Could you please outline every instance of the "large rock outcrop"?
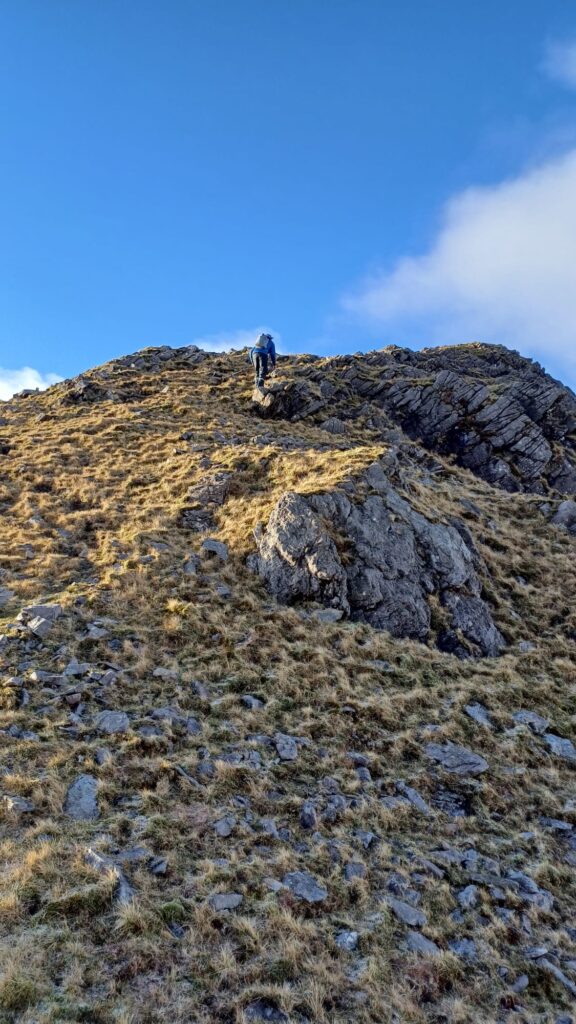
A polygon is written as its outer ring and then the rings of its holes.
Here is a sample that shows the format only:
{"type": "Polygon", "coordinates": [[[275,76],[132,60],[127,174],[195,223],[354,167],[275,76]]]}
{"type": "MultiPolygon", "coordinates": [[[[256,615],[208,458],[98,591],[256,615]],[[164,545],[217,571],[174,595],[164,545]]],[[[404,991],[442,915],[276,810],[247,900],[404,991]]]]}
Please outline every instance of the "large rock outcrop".
{"type": "Polygon", "coordinates": [[[311,496],[286,491],[277,504],[264,531],[257,536],[258,553],[251,558],[251,567],[260,574],[269,590],[281,601],[312,600],[343,612],[353,620],[366,622],[395,636],[427,641],[431,633],[432,615],[429,597],[435,593],[440,600],[444,622],[438,634],[438,645],[463,657],[470,654],[496,656],[506,646],[481,595],[481,562],[466,528],[461,524],[434,523],[416,511],[390,484],[380,463],[374,463],[354,486],[311,496]]]}
{"type": "Polygon", "coordinates": [[[538,364],[502,347],[477,344],[425,350],[419,352],[393,347],[365,355],[362,360],[346,357],[332,364],[339,366],[341,379],[350,389],[381,408],[412,437],[434,451],[455,455],[459,463],[489,482],[511,492],[526,491],[541,493],[551,489],[561,493],[576,492],[576,397],[571,390],[547,375],[538,364]]]}

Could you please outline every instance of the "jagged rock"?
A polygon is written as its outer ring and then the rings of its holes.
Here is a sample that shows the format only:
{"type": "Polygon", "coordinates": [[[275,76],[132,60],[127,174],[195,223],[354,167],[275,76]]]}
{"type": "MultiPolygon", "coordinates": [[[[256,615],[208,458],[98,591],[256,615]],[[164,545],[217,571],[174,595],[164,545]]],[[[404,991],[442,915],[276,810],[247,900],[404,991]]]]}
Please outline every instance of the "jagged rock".
{"type": "Polygon", "coordinates": [[[69,787],[66,796],[64,806],[64,813],[75,820],[96,820],[99,816],[99,811],[97,798],[98,782],[94,777],[88,774],[82,774],[69,787]]]}
{"type": "Polygon", "coordinates": [[[467,345],[444,349],[425,349],[418,353],[393,346],[365,356],[362,364],[354,364],[353,357],[343,361],[347,366],[342,375],[348,387],[380,407],[410,435],[432,450],[455,455],[459,463],[489,482],[506,490],[543,492],[547,483],[561,493],[573,493],[576,489],[576,466],[573,452],[566,449],[559,457],[554,444],[569,437],[576,425],[576,398],[571,391],[548,376],[538,365],[500,346],[467,345]]]}
{"type": "Polygon", "coordinates": [[[216,822],[214,826],[214,833],[221,838],[226,838],[231,835],[237,823],[236,819],[233,815],[228,815],[216,822]]]}
{"type": "Polygon", "coordinates": [[[116,711],[108,710],[100,713],[96,716],[95,723],[95,727],[99,733],[110,735],[126,733],[130,727],[128,715],[122,711],[116,711]]]}
{"type": "Polygon", "coordinates": [[[389,631],[394,636],[406,636],[421,640],[428,639],[431,617],[427,596],[436,591],[452,614],[453,627],[460,630],[475,652],[494,657],[502,651],[505,643],[492,621],[488,607],[480,596],[481,584],[475,568],[476,557],[455,527],[432,522],[420,514],[389,485],[383,466],[375,462],[358,482],[358,496],[340,491],[305,496],[286,491],[273,510],[266,529],[257,536],[258,552],[250,561],[250,567],[260,574],[270,591],[282,602],[289,603],[299,599],[316,600],[355,619],[389,631]],[[349,550],[347,561],[342,564],[332,532],[345,540],[349,550]],[[362,500],[360,496],[362,482],[375,491],[362,500]]]}
{"type": "Polygon", "coordinates": [[[570,762],[576,762],[576,749],[573,743],[568,739],[563,738],[551,733],[547,733],[542,737],[553,754],[570,762]]]}
{"type": "Polygon", "coordinates": [[[283,884],[297,897],[309,903],[323,902],[327,898],[328,894],[327,889],[320,885],[312,875],[307,872],[302,871],[288,872],[283,879],[283,884]]]}
{"type": "Polygon", "coordinates": [[[301,827],[308,830],[316,828],[317,824],[317,814],[314,804],[309,800],[305,800],[301,806],[299,819],[301,827]]]}
{"type": "Polygon", "coordinates": [[[421,813],[427,816],[433,813],[432,809],[415,789],[409,786],[402,780],[398,780],[396,783],[396,789],[401,795],[421,813]]]}
{"type": "Polygon", "coordinates": [[[428,756],[437,761],[448,771],[460,775],[476,775],[488,770],[489,766],[486,760],[468,749],[451,742],[443,744],[428,743],[424,749],[428,756]]]}
{"type": "Polygon", "coordinates": [[[466,910],[475,907],[478,901],[478,887],[473,884],[467,886],[458,893],[457,900],[461,907],[466,910]]]}
{"type": "Polygon", "coordinates": [[[292,381],[285,383],[275,383],[263,391],[255,389],[252,395],[252,401],[255,413],[262,418],[297,420],[313,414],[321,409],[327,404],[326,400],[319,391],[315,391],[309,383],[304,381],[292,381]]]}

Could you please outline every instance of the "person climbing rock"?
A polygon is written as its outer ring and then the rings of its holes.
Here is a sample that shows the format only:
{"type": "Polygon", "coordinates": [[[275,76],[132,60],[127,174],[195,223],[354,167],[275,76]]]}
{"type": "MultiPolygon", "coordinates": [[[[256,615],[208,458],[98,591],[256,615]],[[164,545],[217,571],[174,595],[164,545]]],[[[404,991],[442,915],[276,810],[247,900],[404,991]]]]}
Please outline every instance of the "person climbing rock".
{"type": "Polygon", "coordinates": [[[250,358],[255,370],[255,386],[262,391],[268,373],[269,360],[274,371],[276,367],[276,351],[272,335],[268,333],[261,333],[250,353],[250,358]]]}

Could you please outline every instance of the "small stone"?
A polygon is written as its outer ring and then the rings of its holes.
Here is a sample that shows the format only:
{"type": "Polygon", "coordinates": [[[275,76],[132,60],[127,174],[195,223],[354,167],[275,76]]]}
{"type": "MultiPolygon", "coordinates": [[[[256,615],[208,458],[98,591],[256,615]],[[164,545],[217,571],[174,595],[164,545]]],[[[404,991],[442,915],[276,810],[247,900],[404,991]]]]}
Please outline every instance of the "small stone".
{"type": "Polygon", "coordinates": [[[148,871],[155,876],[165,876],[168,869],[168,861],[162,857],[153,857],[148,862],[148,871]]]}
{"type": "Polygon", "coordinates": [[[87,773],[78,777],[69,787],[66,796],[64,806],[64,813],[76,820],[96,820],[99,816],[99,811],[97,799],[98,784],[96,779],[87,773]]]}
{"type": "Polygon", "coordinates": [[[462,939],[454,940],[449,943],[449,949],[461,958],[469,962],[471,962],[477,959],[477,953],[475,941],[466,938],[462,939]]]}
{"type": "Polygon", "coordinates": [[[474,702],[467,705],[464,708],[465,713],[477,723],[491,729],[493,728],[487,709],[480,702],[474,702]]]}
{"type": "Polygon", "coordinates": [[[29,630],[41,639],[45,638],[48,635],[52,628],[53,620],[36,616],[27,622],[26,624],[29,630]]]}
{"type": "Polygon", "coordinates": [[[278,892],[285,888],[283,883],[272,877],[264,877],[263,881],[265,885],[270,891],[274,892],[278,892]]]}
{"type": "Polygon", "coordinates": [[[227,545],[215,539],[208,538],[202,542],[201,547],[202,553],[209,557],[214,557],[225,563],[228,562],[229,554],[227,545]]]}
{"type": "Polygon", "coordinates": [[[479,774],[489,769],[487,761],[482,757],[466,748],[450,742],[443,744],[437,744],[431,743],[426,745],[425,750],[429,757],[439,762],[448,771],[461,776],[479,774]]]}
{"type": "Polygon", "coordinates": [[[358,947],[359,933],[355,931],[350,931],[342,930],[337,933],[335,939],[337,946],[341,949],[347,952],[352,952],[358,947]]]}
{"type": "Polygon", "coordinates": [[[167,680],[178,680],[179,674],[177,670],[165,668],[161,666],[154,669],[153,674],[152,672],[153,677],[159,678],[167,680]]]}
{"type": "Polygon", "coordinates": [[[528,987],[529,983],[529,977],[525,974],[521,974],[516,980],[511,987],[512,992],[519,994],[523,992],[528,987]]]}
{"type": "Polygon", "coordinates": [[[112,760],[112,753],[108,747],[101,747],[96,749],[95,754],[95,760],[98,766],[102,766],[108,763],[112,760]]]}
{"type": "Polygon", "coordinates": [[[349,861],[344,868],[344,876],[347,881],[351,881],[356,878],[365,878],[367,875],[367,871],[366,867],[362,862],[356,861],[349,861]]]}
{"type": "Polygon", "coordinates": [[[36,808],[33,802],[21,797],[14,795],[4,795],[2,799],[5,809],[13,814],[19,815],[28,814],[34,812],[36,808]]]}
{"type": "Polygon", "coordinates": [[[122,711],[109,711],[100,712],[96,717],[95,726],[98,732],[109,735],[126,733],[130,727],[128,715],[122,711]]]}
{"type": "Polygon", "coordinates": [[[441,950],[435,943],[416,931],[410,930],[407,934],[405,942],[405,947],[408,951],[428,956],[436,956],[440,954],[441,950]]]}
{"type": "Polygon", "coordinates": [[[412,927],[421,927],[427,924],[427,918],[424,912],[400,900],[390,897],[386,897],[386,902],[394,914],[404,923],[412,927]]]}
{"type": "Polygon", "coordinates": [[[468,885],[458,893],[457,899],[460,906],[466,910],[475,907],[478,901],[478,887],[475,885],[468,885]]]}
{"type": "Polygon", "coordinates": [[[363,782],[369,783],[373,780],[370,772],[368,768],[361,766],[356,769],[356,775],[359,780],[363,782]]]}
{"type": "Polygon", "coordinates": [[[546,718],[530,710],[520,710],[512,715],[513,720],[518,724],[530,726],[531,731],[538,735],[545,733],[550,723],[546,718]]]}
{"type": "Polygon", "coordinates": [[[431,808],[416,790],[408,785],[402,780],[398,780],[396,783],[396,790],[407,800],[421,813],[427,816],[431,815],[433,812],[431,808]]]}
{"type": "Polygon", "coordinates": [[[320,885],[312,875],[307,872],[299,871],[287,873],[284,877],[283,882],[286,887],[297,897],[309,903],[315,903],[324,901],[328,895],[327,889],[320,885]]]}
{"type": "Polygon", "coordinates": [[[0,587],[0,608],[2,608],[12,600],[15,595],[14,591],[9,590],[8,588],[0,587]]]}
{"type": "Polygon", "coordinates": [[[289,735],[278,732],[274,737],[274,743],[279,757],[285,761],[291,761],[296,760],[298,753],[298,747],[295,739],[289,735]]]}
{"type": "Polygon", "coordinates": [[[220,838],[226,838],[230,836],[236,825],[237,821],[234,816],[227,816],[215,822],[214,831],[220,838]]]}
{"type": "Polygon", "coordinates": [[[241,703],[247,708],[252,711],[259,710],[264,707],[264,702],[258,698],[252,695],[248,694],[244,694],[241,698],[241,703]]]}
{"type": "Polygon", "coordinates": [[[321,623],[328,624],[332,624],[341,620],[344,613],[341,609],[329,608],[315,610],[312,614],[314,619],[321,623]]]}
{"type": "Polygon", "coordinates": [[[273,1024],[289,1024],[289,1019],[288,1015],[278,1008],[276,1004],[267,999],[260,998],[244,1007],[243,1015],[246,1020],[251,1021],[258,1021],[273,1022],[273,1024]]]}
{"type": "Polygon", "coordinates": [[[232,892],[233,893],[222,893],[213,895],[209,899],[209,903],[213,910],[217,912],[237,909],[243,901],[243,896],[240,894],[232,892]]]}
{"type": "Polygon", "coordinates": [[[571,762],[576,762],[576,749],[573,744],[569,739],[562,738],[552,733],[546,733],[543,738],[553,754],[571,762]]]}
{"type": "Polygon", "coordinates": [[[315,807],[311,800],[307,800],[303,802],[300,811],[300,816],[299,818],[301,827],[305,829],[314,829],[317,824],[317,816],[315,807]]]}

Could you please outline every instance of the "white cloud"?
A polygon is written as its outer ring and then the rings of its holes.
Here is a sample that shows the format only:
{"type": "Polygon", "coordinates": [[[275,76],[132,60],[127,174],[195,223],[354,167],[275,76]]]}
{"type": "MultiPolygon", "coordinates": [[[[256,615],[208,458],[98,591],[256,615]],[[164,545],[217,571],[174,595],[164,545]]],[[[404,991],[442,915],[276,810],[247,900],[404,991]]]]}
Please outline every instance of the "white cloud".
{"type": "Polygon", "coordinates": [[[547,46],[543,63],[543,70],[554,80],[572,89],[576,89],[576,41],[568,42],[552,42],[547,46]]]}
{"type": "Polygon", "coordinates": [[[21,390],[38,388],[42,390],[62,380],[60,376],[52,373],[42,374],[38,371],[29,367],[14,370],[10,370],[0,367],[0,400],[7,400],[21,390]]]}
{"type": "Polygon", "coordinates": [[[194,339],[193,344],[209,351],[226,352],[232,349],[241,349],[254,344],[260,333],[264,332],[272,334],[277,348],[281,347],[281,335],[265,324],[251,329],[243,329],[227,332],[220,332],[199,337],[194,339]]]}
{"type": "Polygon", "coordinates": [[[404,337],[409,329],[422,344],[451,343],[475,340],[502,343],[540,357],[547,356],[573,368],[576,363],[576,149],[492,187],[469,188],[447,201],[435,240],[424,255],[402,257],[391,270],[378,273],[342,299],[343,307],[352,317],[379,328],[386,327],[392,341],[394,328],[404,337]]]}

